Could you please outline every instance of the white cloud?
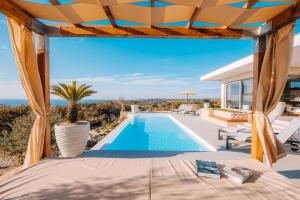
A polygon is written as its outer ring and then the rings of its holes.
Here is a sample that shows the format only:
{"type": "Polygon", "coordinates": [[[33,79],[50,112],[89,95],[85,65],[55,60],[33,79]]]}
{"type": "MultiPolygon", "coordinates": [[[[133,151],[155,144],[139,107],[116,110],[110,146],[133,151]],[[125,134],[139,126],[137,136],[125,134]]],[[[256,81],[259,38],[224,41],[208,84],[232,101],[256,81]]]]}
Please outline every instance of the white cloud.
{"type": "Polygon", "coordinates": [[[8,98],[13,99],[17,99],[22,98],[22,99],[26,98],[25,93],[20,82],[21,81],[17,81],[11,80],[13,81],[0,81],[0,98],[2,99],[6,99],[8,98]]]}
{"type": "MultiPolygon", "coordinates": [[[[208,83],[200,82],[195,77],[194,79],[187,77],[180,77],[172,75],[158,75],[139,73],[133,73],[131,74],[123,74],[106,76],[82,77],[52,80],[51,79],[51,84],[56,84],[59,82],[65,82],[69,83],[73,80],[83,83],[91,84],[94,90],[99,91],[90,98],[97,99],[116,99],[121,95],[125,96],[126,99],[151,98],[183,98],[178,92],[188,89],[195,91],[199,94],[193,98],[214,97],[219,97],[220,93],[220,88],[219,83],[208,83]]],[[[12,80],[8,81],[0,81],[0,98],[25,98],[25,94],[19,80],[12,80]]],[[[50,98],[58,98],[53,96],[50,98]]]]}
{"type": "Polygon", "coordinates": [[[188,78],[178,78],[172,77],[165,75],[146,75],[142,73],[132,73],[134,74],[116,75],[108,76],[104,76],[86,77],[72,78],[56,80],[52,80],[52,83],[57,84],[55,83],[62,82],[71,82],[72,80],[76,80],[77,82],[94,83],[103,83],[101,84],[107,83],[117,85],[125,85],[152,86],[161,85],[159,86],[168,85],[185,85],[189,84],[190,79],[188,78]]]}
{"type": "Polygon", "coordinates": [[[78,82],[95,83],[105,83],[112,82],[114,79],[113,78],[108,76],[109,77],[102,76],[99,76],[95,77],[86,77],[74,78],[64,79],[52,80],[50,81],[54,84],[56,84],[60,82],[70,82],[74,80],[78,82]]]}
{"type": "Polygon", "coordinates": [[[1,45],[1,49],[8,50],[9,49],[8,46],[4,45],[1,45]]]}

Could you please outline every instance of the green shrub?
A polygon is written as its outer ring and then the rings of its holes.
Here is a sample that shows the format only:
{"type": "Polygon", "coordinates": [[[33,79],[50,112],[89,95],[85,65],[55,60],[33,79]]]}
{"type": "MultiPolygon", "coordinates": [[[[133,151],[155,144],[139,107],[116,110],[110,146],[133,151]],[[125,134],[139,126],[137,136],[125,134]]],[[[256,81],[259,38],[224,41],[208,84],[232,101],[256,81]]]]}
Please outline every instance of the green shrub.
{"type": "Polygon", "coordinates": [[[12,129],[13,121],[18,117],[28,114],[30,110],[28,106],[8,107],[10,106],[0,106],[0,133],[4,130],[8,131],[12,131],[12,129]]]}
{"type": "Polygon", "coordinates": [[[14,120],[13,124],[12,129],[10,132],[6,131],[2,131],[3,135],[2,140],[0,144],[0,154],[1,154],[14,160],[20,164],[23,162],[26,151],[30,133],[35,118],[34,114],[30,113],[31,114],[24,115],[19,117],[14,120]]]}

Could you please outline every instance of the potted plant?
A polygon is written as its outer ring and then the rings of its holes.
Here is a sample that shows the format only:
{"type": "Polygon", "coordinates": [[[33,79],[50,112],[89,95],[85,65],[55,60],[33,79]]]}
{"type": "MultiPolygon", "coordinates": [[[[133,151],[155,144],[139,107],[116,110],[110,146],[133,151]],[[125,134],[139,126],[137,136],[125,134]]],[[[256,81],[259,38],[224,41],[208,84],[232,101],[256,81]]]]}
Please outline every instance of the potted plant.
{"type": "Polygon", "coordinates": [[[203,100],[203,105],[205,109],[211,108],[210,107],[210,100],[206,98],[204,99],[203,100]]]}
{"type": "Polygon", "coordinates": [[[64,83],[60,83],[51,87],[51,93],[60,97],[68,101],[68,105],[66,117],[66,122],[61,123],[55,125],[55,136],[58,147],[61,153],[62,157],[76,157],[82,153],[87,143],[90,129],[90,123],[86,121],[78,121],[78,110],[77,106],[79,101],[86,97],[88,97],[97,92],[90,89],[92,87],[89,85],[83,84],[77,87],[76,81],[72,81],[72,85],[68,85],[64,83]]]}

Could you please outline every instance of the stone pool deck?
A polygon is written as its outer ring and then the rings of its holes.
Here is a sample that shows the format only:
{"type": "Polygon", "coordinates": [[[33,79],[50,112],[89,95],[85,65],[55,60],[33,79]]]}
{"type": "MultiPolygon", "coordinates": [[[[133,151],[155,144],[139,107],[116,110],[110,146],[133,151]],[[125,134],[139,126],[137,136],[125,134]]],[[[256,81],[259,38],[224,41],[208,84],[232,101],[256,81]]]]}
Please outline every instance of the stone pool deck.
{"type": "MultiPolygon", "coordinates": [[[[199,116],[179,115],[173,114],[174,117],[199,136],[208,142],[219,151],[215,153],[210,153],[213,158],[219,159],[219,156],[225,156],[230,158],[241,159],[250,158],[250,144],[248,143],[235,142],[233,148],[228,150],[225,149],[225,140],[218,140],[217,137],[218,129],[223,126],[216,120],[211,120],[203,119],[199,116]]],[[[281,159],[275,164],[274,163],[273,169],[279,173],[285,176],[295,183],[300,187],[300,152],[296,153],[289,151],[287,156],[281,159]]]]}
{"type": "MultiPolygon", "coordinates": [[[[87,157],[126,158],[141,158],[150,159],[154,158],[159,159],[178,159],[193,160],[197,159],[216,160],[231,160],[250,159],[250,143],[242,143],[238,142],[234,143],[234,148],[227,150],[225,148],[225,140],[218,140],[217,138],[218,128],[225,126],[217,121],[213,121],[201,118],[200,116],[182,115],[172,114],[173,118],[174,117],[192,131],[204,140],[217,149],[217,152],[157,152],[135,151],[101,151],[97,150],[85,152],[82,156],[87,157]]],[[[296,184],[300,187],[300,153],[296,154],[289,151],[289,154],[284,158],[278,161],[273,167],[274,170],[287,177],[296,184]]]]}

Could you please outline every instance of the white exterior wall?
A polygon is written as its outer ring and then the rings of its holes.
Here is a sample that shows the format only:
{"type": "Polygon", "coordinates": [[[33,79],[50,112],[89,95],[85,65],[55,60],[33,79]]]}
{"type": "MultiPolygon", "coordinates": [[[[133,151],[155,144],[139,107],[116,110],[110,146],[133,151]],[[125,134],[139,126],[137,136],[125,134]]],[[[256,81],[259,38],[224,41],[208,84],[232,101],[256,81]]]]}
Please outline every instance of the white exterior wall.
{"type": "Polygon", "coordinates": [[[221,108],[224,108],[222,109],[226,108],[226,84],[225,83],[221,83],[221,108]]]}

